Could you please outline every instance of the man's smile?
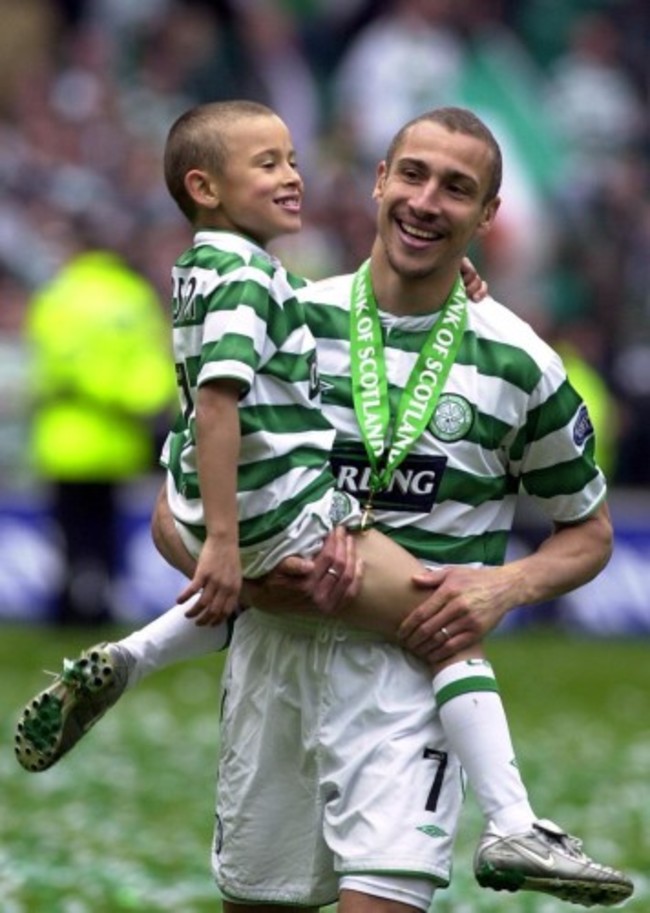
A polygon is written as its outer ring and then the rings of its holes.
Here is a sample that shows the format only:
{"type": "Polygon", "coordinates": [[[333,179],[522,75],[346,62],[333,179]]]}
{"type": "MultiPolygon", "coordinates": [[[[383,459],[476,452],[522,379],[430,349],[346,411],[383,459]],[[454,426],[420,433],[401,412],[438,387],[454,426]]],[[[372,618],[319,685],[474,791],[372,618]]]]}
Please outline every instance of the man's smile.
{"type": "Polygon", "coordinates": [[[396,222],[401,232],[409,238],[429,244],[430,243],[442,240],[445,234],[439,230],[431,228],[426,229],[422,227],[414,225],[396,217],[396,222]]]}

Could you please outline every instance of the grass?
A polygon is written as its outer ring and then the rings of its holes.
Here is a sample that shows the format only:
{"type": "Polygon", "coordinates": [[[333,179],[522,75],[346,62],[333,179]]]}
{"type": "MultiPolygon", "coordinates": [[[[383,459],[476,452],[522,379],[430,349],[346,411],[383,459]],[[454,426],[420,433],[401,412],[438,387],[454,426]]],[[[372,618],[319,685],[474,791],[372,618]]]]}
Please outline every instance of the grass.
{"type": "MultiPolygon", "coordinates": [[[[209,869],[217,737],[217,710],[221,657],[211,657],[159,673],[128,695],[66,759],[49,771],[34,775],[21,770],[12,755],[13,728],[20,706],[46,682],[41,669],[58,669],[62,655],[73,656],[90,641],[88,632],[5,625],[1,630],[2,685],[0,699],[2,811],[0,817],[0,892],[3,913],[167,913],[219,913],[221,906],[209,869]]],[[[531,630],[497,637],[489,648],[507,705],[522,768],[538,813],[554,818],[585,839],[588,852],[629,872],[636,882],[636,895],[625,907],[626,913],[646,913],[650,908],[650,776],[650,673],[647,642],[582,640],[531,630]]],[[[435,899],[434,913],[558,913],[579,908],[533,894],[500,895],[478,888],[471,875],[471,855],[481,826],[477,808],[469,796],[457,845],[453,886],[435,899]]],[[[107,630],[89,633],[91,641],[119,633],[107,630]]]]}

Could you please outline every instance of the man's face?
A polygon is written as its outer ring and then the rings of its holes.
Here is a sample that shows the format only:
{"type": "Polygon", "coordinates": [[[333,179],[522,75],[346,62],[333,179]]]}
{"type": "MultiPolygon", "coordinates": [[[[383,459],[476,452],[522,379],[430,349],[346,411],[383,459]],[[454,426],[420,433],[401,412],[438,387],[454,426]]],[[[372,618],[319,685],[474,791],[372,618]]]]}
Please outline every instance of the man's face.
{"type": "Polygon", "coordinates": [[[378,203],[378,237],[390,267],[403,278],[422,278],[435,274],[451,274],[457,270],[471,240],[490,229],[499,205],[498,198],[485,202],[492,169],[492,151],[482,140],[457,132],[451,132],[438,123],[423,121],[411,127],[397,151],[388,171],[385,163],[380,164],[373,196],[378,203]]]}
{"type": "Polygon", "coordinates": [[[222,174],[217,179],[219,206],[216,212],[217,222],[214,227],[240,232],[254,239],[264,246],[275,237],[300,230],[303,183],[297,168],[296,157],[289,132],[283,121],[273,115],[243,119],[229,127],[227,140],[228,158],[222,174]]]}

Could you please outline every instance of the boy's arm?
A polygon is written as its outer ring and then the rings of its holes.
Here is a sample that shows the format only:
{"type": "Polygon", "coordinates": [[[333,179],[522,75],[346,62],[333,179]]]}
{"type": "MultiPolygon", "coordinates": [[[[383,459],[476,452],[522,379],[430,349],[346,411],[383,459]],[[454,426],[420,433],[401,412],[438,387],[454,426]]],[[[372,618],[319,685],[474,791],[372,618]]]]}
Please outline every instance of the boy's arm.
{"type": "Polygon", "coordinates": [[[234,612],[238,604],[242,581],[238,539],[237,476],[240,447],[240,429],[238,403],[241,388],[238,382],[230,380],[220,380],[203,384],[198,391],[196,409],[197,466],[207,535],[191,582],[178,597],[180,603],[200,592],[199,598],[187,614],[199,624],[215,624],[234,612]]]}
{"type": "Polygon", "coordinates": [[[461,277],[465,286],[466,292],[469,299],[475,302],[479,302],[487,296],[488,292],[488,285],[481,277],[470,259],[466,257],[462,260],[460,269],[461,277]]]}

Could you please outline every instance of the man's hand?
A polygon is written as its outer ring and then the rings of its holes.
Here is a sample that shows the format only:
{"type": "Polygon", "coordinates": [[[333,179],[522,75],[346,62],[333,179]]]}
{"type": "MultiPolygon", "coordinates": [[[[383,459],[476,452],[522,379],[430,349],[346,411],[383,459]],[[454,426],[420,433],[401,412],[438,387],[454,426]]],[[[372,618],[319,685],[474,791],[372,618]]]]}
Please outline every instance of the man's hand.
{"type": "Polygon", "coordinates": [[[473,645],[497,625],[507,612],[518,606],[532,605],[552,600],[586,583],[597,575],[607,563],[611,554],[613,535],[608,506],[603,502],[594,513],[579,523],[555,525],[550,536],[531,554],[498,567],[475,568],[452,566],[424,573],[413,578],[415,585],[432,591],[431,596],[407,616],[398,631],[402,645],[430,664],[434,665],[473,645]]]}
{"type": "Polygon", "coordinates": [[[319,553],[310,560],[296,556],[285,559],[261,581],[245,581],[244,600],[263,610],[333,614],[342,609],[345,602],[357,594],[360,586],[362,567],[357,559],[354,538],[342,527],[337,527],[329,535],[319,553]]]}
{"type": "Polygon", "coordinates": [[[404,647],[431,665],[435,665],[474,645],[496,626],[512,606],[509,595],[508,575],[503,568],[471,568],[459,566],[452,566],[429,571],[412,578],[416,586],[433,591],[428,599],[410,613],[398,628],[398,636],[404,647]]]}

